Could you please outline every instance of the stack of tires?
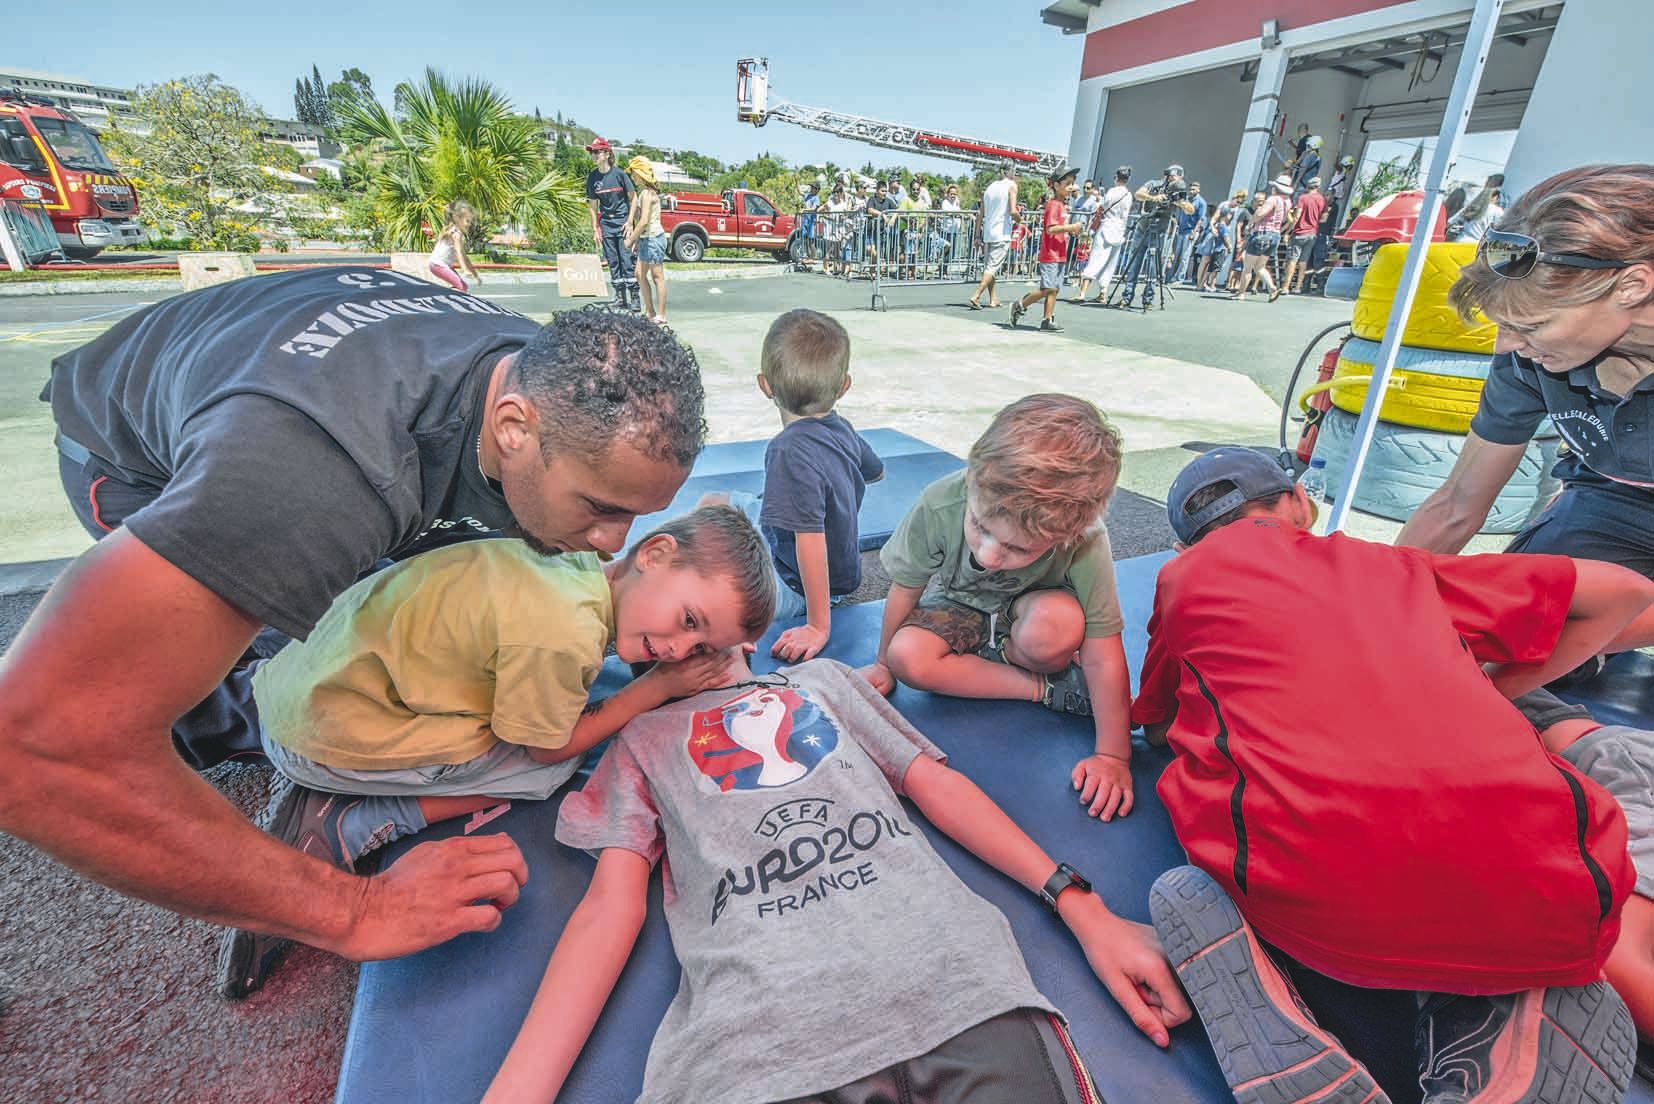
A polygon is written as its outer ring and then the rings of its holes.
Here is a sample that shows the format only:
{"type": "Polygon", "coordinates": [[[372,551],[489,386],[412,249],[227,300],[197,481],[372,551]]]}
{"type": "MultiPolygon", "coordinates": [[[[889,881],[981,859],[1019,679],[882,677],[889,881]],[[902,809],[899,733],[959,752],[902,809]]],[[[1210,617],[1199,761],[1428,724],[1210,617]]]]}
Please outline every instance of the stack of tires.
{"type": "MultiPolygon", "coordinates": [[[[1474,259],[1475,243],[1433,243],[1407,325],[1353,506],[1358,510],[1403,521],[1444,482],[1458,458],[1492,360],[1495,327],[1491,322],[1465,323],[1446,297],[1462,266],[1474,259]]],[[[1408,249],[1404,244],[1381,247],[1368,268],[1353,308],[1352,337],[1344,344],[1330,389],[1333,404],[1322,421],[1313,456],[1326,460],[1329,491],[1335,494],[1341,483],[1408,249]]],[[[1547,502],[1558,486],[1550,473],[1556,459],[1558,441],[1548,422],[1527,449],[1519,469],[1499,495],[1482,530],[1491,533],[1514,533],[1523,527],[1547,502]]]]}

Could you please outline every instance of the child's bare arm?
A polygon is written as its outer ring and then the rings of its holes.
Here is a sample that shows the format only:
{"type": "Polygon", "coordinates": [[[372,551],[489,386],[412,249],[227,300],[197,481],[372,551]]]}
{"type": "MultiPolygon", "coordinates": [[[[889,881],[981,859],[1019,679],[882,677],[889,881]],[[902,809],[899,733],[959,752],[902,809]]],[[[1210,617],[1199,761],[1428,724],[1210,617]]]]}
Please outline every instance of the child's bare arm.
{"type": "Polygon", "coordinates": [[[540,1104],[555,1098],[591,1032],[634,945],[646,913],[650,860],[620,847],[602,851],[590,887],[572,915],[557,944],[530,1009],[505,1060],[484,1097],[484,1104],[530,1101],[540,1104]]]}
{"type": "Polygon", "coordinates": [[[789,662],[802,662],[814,657],[827,643],[831,628],[831,604],[826,537],[825,533],[800,533],[795,533],[795,543],[800,579],[803,585],[807,609],[807,623],[787,630],[780,635],[772,649],[772,654],[789,662]]]}
{"type": "Polygon", "coordinates": [[[1541,664],[1498,664],[1489,666],[1490,678],[1506,697],[1520,696],[1572,670],[1610,645],[1626,626],[1654,604],[1654,582],[1623,566],[1600,561],[1575,559],[1576,580],[1566,622],[1550,657],[1541,664]]]}
{"type": "Polygon", "coordinates": [[[887,649],[896,632],[918,604],[924,588],[907,587],[893,582],[886,597],[879,647],[875,661],[866,667],[860,669],[860,673],[881,693],[887,695],[893,691],[895,683],[886,662],[887,649]]]}
{"type": "MultiPolygon", "coordinates": [[[[1057,896],[1057,912],[1080,942],[1094,970],[1139,1029],[1161,1046],[1169,1045],[1168,1029],[1190,1019],[1191,1012],[1151,929],[1113,915],[1096,894],[1070,889],[1057,896]]],[[[1057,865],[998,805],[965,776],[922,754],[914,760],[903,779],[903,790],[933,824],[978,857],[1033,892],[1039,892],[1057,865]]]]}
{"type": "Polygon", "coordinates": [[[1079,663],[1091,694],[1096,739],[1094,753],[1076,764],[1071,780],[1090,814],[1108,822],[1115,815],[1127,815],[1135,804],[1130,769],[1130,676],[1120,634],[1107,637],[1085,639],[1079,651],[1079,663]]]}
{"type": "Polygon", "coordinates": [[[609,697],[590,701],[580,715],[566,744],[555,748],[527,748],[530,758],[542,763],[560,762],[582,754],[617,732],[633,719],[673,699],[725,684],[730,653],[717,651],[687,658],[671,664],[659,664],[609,697]]]}

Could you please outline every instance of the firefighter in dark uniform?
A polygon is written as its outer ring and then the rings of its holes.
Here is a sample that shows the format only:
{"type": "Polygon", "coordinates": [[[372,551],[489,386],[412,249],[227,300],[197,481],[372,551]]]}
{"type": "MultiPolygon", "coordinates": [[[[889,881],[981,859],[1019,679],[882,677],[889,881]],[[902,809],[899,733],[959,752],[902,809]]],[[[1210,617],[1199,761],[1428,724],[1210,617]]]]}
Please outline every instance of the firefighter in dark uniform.
{"type": "Polygon", "coordinates": [[[595,157],[597,167],[588,173],[585,190],[592,219],[593,235],[608,266],[616,304],[634,309],[639,302],[633,254],[624,241],[624,232],[629,217],[634,187],[629,175],[615,164],[611,143],[599,136],[585,148],[595,157]]]}

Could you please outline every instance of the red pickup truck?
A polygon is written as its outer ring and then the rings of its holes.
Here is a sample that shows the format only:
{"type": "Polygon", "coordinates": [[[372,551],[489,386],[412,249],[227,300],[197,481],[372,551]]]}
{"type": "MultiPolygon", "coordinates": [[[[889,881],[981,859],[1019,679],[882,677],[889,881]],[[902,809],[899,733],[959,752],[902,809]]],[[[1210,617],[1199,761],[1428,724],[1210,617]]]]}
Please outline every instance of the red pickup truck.
{"type": "Polygon", "coordinates": [[[798,236],[796,216],[781,213],[773,202],[759,192],[732,188],[719,194],[684,192],[663,196],[661,219],[663,227],[670,238],[670,254],[680,262],[700,261],[709,247],[745,248],[769,252],[784,262],[802,257],[802,244],[798,236]]]}

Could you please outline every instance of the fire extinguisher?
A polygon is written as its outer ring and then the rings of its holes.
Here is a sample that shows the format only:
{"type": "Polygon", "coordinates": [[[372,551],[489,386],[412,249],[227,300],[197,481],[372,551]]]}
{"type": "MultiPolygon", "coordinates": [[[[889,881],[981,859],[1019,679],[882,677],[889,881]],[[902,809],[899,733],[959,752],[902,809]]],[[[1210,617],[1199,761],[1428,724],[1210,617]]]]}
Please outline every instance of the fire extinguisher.
{"type": "Polygon", "coordinates": [[[1309,463],[1318,437],[1320,423],[1332,405],[1330,389],[1319,385],[1327,384],[1333,379],[1342,349],[1342,343],[1327,350],[1324,354],[1317,373],[1317,385],[1303,402],[1305,417],[1296,449],[1296,456],[1305,464],[1309,463]]]}

